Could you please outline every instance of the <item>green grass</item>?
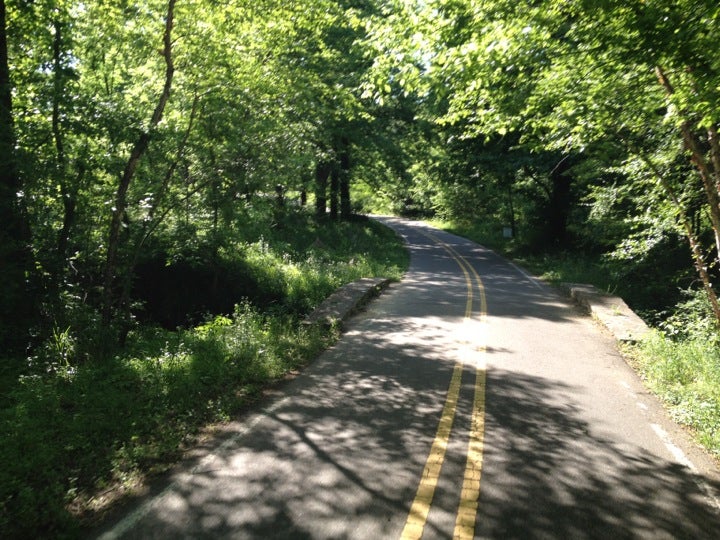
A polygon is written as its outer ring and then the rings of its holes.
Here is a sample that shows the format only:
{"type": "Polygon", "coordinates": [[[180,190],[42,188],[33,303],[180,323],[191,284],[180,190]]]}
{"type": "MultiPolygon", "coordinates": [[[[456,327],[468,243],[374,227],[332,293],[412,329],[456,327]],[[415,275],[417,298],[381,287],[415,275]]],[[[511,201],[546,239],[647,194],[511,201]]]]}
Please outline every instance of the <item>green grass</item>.
{"type": "Polygon", "coordinates": [[[364,277],[381,276],[399,280],[409,264],[408,255],[401,241],[393,232],[376,222],[360,218],[350,222],[318,223],[304,214],[293,214],[278,228],[271,229],[258,240],[240,245],[237,249],[244,251],[246,260],[257,282],[284,298],[283,305],[299,313],[306,313],[342,284],[364,277]]]}
{"type": "Polygon", "coordinates": [[[338,286],[360,277],[381,275],[399,279],[409,262],[401,241],[388,230],[371,221],[318,224],[305,216],[296,216],[280,231],[269,230],[261,240],[238,239],[237,252],[257,280],[279,295],[280,303],[258,307],[242,301],[233,313],[208,317],[207,322],[193,328],[172,331],[140,325],[129,334],[127,345],[106,360],[80,355],[83,333],[93,329],[59,328],[45,347],[32,359],[32,366],[21,378],[0,380],[4,392],[0,399],[0,538],[75,538],[85,525],[106,511],[106,502],[134,489],[149,475],[167,470],[205,425],[227,420],[260,397],[264,388],[312,360],[335,338],[335,331],[301,325],[299,318],[338,286]]]}
{"type": "Polygon", "coordinates": [[[3,441],[0,451],[4,466],[0,471],[3,537],[61,537],[75,532],[76,521],[69,508],[90,509],[96,492],[110,488],[119,489],[127,488],[145,473],[161,471],[178,456],[181,445],[205,423],[225,420],[257,397],[262,386],[306,362],[320,351],[328,339],[317,329],[300,327],[289,318],[265,317],[245,305],[231,317],[219,317],[195,329],[177,332],[147,329],[133,333],[128,351],[109,362],[60,369],[52,374],[24,377],[11,394],[12,405],[2,410],[3,441]]]}
{"type": "Polygon", "coordinates": [[[488,223],[481,221],[465,221],[431,220],[430,224],[436,227],[473,240],[487,247],[499,252],[508,253],[514,244],[512,240],[505,239],[502,235],[502,228],[492,223],[488,223]]]}
{"type": "Polygon", "coordinates": [[[720,459],[720,349],[718,340],[685,339],[681,341],[672,340],[657,331],[630,352],[633,362],[648,387],[666,403],[669,411],[675,420],[691,428],[698,441],[708,449],[716,458],[720,459]]]}

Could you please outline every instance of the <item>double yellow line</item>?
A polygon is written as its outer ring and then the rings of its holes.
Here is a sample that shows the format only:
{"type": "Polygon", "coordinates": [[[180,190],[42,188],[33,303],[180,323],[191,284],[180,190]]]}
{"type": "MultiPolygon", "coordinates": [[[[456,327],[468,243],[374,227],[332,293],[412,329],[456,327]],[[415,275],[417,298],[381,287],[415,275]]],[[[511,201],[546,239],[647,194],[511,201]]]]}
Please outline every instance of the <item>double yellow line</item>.
{"type": "MultiPolygon", "coordinates": [[[[477,353],[473,406],[466,464],[453,537],[458,540],[473,539],[477,514],[482,470],[485,418],[486,371],[485,360],[485,345],[484,340],[471,349],[477,353]]],[[[464,363],[458,362],[454,367],[446,400],[435,437],[417,491],[401,536],[401,540],[419,540],[422,536],[430,509],[444,459],[457,407],[464,363]]],[[[479,298],[479,320],[483,324],[487,313],[486,296],[482,280],[471,264],[453,248],[431,234],[422,233],[427,237],[447,251],[460,267],[465,277],[467,292],[465,319],[466,324],[473,320],[474,290],[477,286],[479,298]]]]}

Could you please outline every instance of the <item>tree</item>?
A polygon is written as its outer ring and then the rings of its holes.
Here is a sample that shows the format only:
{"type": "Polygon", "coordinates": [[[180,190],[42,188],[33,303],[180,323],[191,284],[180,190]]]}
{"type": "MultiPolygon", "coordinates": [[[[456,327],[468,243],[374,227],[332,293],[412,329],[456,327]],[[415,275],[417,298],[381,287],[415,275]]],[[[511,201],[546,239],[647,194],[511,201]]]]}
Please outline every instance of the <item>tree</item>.
{"type": "MultiPolygon", "coordinates": [[[[431,12],[439,17],[432,27],[420,19],[419,29],[431,44],[427,74],[436,91],[439,123],[459,128],[459,136],[466,139],[504,137],[517,132],[519,145],[530,155],[556,153],[555,164],[567,164],[571,159],[575,167],[589,160],[608,168],[633,161],[643,165],[624,177],[624,182],[656,183],[664,194],[664,203],[649,196],[643,201],[675,220],[677,230],[687,237],[701,281],[720,322],[720,310],[711,277],[718,272],[718,234],[717,117],[718,90],[717,61],[709,44],[718,37],[718,7],[701,1],[670,2],[659,0],[629,5],[611,0],[600,2],[536,2],[520,5],[502,0],[479,3],[459,0],[452,2],[431,2],[424,5],[425,20],[431,12]],[[704,226],[714,241],[703,247],[702,234],[697,235],[690,225],[700,199],[707,215],[704,226]],[[690,158],[697,172],[693,180],[679,168],[665,165],[674,162],[680,153],[690,158]],[[610,155],[621,162],[607,162],[610,155]]],[[[551,166],[545,173],[559,191],[550,197],[551,207],[561,202],[570,170],[552,178],[557,166],[551,166]]],[[[561,222],[554,227],[561,232],[561,222]]]]}
{"type": "Polygon", "coordinates": [[[149,146],[152,134],[162,119],[170,95],[175,68],[173,63],[172,46],[172,31],[174,24],[174,13],[176,0],[169,0],[166,13],[164,31],[162,41],[163,45],[162,54],[166,67],[163,87],[149,122],[147,129],[143,130],[135,142],[118,184],[109,230],[107,254],[104,271],[103,296],[103,321],[107,324],[111,322],[114,296],[113,292],[114,282],[117,271],[117,260],[120,241],[120,231],[127,204],[127,194],[138,167],[139,163],[149,146]]]}
{"type": "Polygon", "coordinates": [[[23,184],[20,175],[17,160],[15,128],[14,124],[11,74],[9,61],[7,8],[4,0],[0,0],[0,155],[4,157],[0,161],[0,219],[3,223],[0,233],[0,275],[3,279],[2,293],[0,297],[0,346],[8,347],[12,350],[27,344],[33,301],[30,295],[28,279],[31,271],[30,235],[25,216],[23,184]]]}

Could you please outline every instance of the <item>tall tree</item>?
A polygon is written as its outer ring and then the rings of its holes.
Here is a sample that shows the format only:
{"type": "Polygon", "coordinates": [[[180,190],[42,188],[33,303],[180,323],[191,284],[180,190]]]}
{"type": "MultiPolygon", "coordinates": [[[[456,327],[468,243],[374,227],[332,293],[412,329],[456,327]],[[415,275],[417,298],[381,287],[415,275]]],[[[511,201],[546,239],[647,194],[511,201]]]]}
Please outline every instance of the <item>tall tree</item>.
{"type": "Polygon", "coordinates": [[[163,87],[151,117],[147,128],[141,132],[132,149],[119,182],[115,198],[109,230],[107,254],[104,272],[103,297],[103,321],[107,324],[111,322],[114,300],[114,283],[117,272],[117,261],[120,244],[120,232],[127,205],[127,194],[140,162],[150,143],[152,133],[161,121],[170,95],[175,70],[172,53],[172,33],[176,0],[169,0],[165,18],[165,25],[162,40],[163,45],[162,52],[166,67],[163,87]]]}
{"type": "Polygon", "coordinates": [[[701,237],[687,238],[702,282],[720,323],[720,310],[712,277],[720,267],[718,226],[720,222],[718,207],[717,142],[718,62],[710,44],[718,35],[719,8],[701,0],[674,2],[659,0],[630,4],[612,0],[597,2],[536,2],[521,5],[503,0],[481,3],[461,0],[453,2],[427,2],[423,9],[438,16],[435,26],[424,25],[421,29],[434,46],[429,57],[429,77],[437,89],[441,124],[461,127],[461,138],[504,136],[518,132],[520,144],[531,153],[560,152],[561,162],[573,155],[595,160],[609,168],[633,162],[640,167],[625,167],[625,181],[656,186],[663,198],[645,197],[643,205],[676,221],[676,229],[687,235],[686,226],[698,200],[702,200],[708,219],[704,223],[714,242],[703,247],[701,237]],[[694,179],[664,165],[678,158],[679,142],[684,144],[683,154],[692,161],[696,174],[694,179]],[[611,155],[620,161],[606,161],[611,155]]]}
{"type": "Polygon", "coordinates": [[[23,209],[24,199],[23,186],[18,169],[12,95],[13,91],[9,60],[7,10],[5,0],[0,0],[0,157],[0,219],[4,225],[0,229],[0,275],[4,281],[0,297],[0,346],[15,348],[24,344],[27,340],[27,327],[32,310],[32,302],[29,296],[28,279],[31,268],[30,235],[23,209]]]}

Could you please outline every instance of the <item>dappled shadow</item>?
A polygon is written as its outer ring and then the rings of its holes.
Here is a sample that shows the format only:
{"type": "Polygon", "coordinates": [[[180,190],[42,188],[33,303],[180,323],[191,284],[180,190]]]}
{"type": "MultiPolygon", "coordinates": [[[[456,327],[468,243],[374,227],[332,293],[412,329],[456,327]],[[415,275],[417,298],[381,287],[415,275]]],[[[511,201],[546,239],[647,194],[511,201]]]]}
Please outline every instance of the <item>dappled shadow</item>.
{"type": "MultiPolygon", "coordinates": [[[[400,323],[389,320],[366,321],[362,329],[352,328],[340,344],[286,388],[291,397],[268,409],[251,432],[237,438],[194,469],[192,473],[181,474],[171,490],[167,491],[126,538],[304,538],[384,538],[398,536],[427,456],[428,442],[434,434],[454,363],[448,357],[448,341],[442,328],[431,321],[400,323]],[[410,339],[417,332],[428,337],[419,344],[410,339]]],[[[467,412],[459,417],[467,424],[467,412]]]]}
{"type": "Polygon", "coordinates": [[[583,418],[580,405],[567,397],[578,390],[559,382],[496,369],[489,373],[486,421],[485,462],[482,484],[481,510],[478,522],[478,535],[492,538],[720,538],[720,523],[717,512],[708,505],[693,473],[686,468],[631,444],[614,441],[598,433],[583,418]]]}
{"type": "MultiPolygon", "coordinates": [[[[397,538],[411,503],[446,394],[453,361],[439,325],[414,321],[407,323],[374,319],[353,327],[342,343],[287,388],[291,397],[266,410],[257,425],[190,472],[179,476],[177,483],[141,521],[142,531],[132,530],[127,538],[397,538]],[[409,335],[426,332],[428,341],[410,343],[409,335]]],[[[578,389],[557,381],[495,369],[489,372],[484,466],[477,534],[484,538],[717,538],[720,533],[717,515],[708,509],[692,474],[684,468],[629,444],[618,444],[595,432],[582,416],[581,406],[571,399],[578,389]]],[[[437,494],[436,501],[449,514],[456,512],[464,460],[464,435],[468,425],[472,378],[466,369],[453,439],[460,442],[449,449],[444,469],[450,495],[437,494]]],[[[450,538],[453,529],[431,515],[426,530],[426,538],[450,538]]]]}
{"type": "MultiPolygon", "coordinates": [[[[424,285],[437,285],[443,288],[447,280],[464,281],[458,262],[449,257],[447,252],[437,243],[436,239],[450,247],[455,253],[472,266],[479,275],[486,291],[489,314],[494,317],[518,319],[541,319],[549,321],[564,322],[574,319],[579,312],[579,308],[563,297],[551,287],[531,277],[491,250],[464,238],[432,228],[421,223],[408,224],[403,220],[386,218],[382,221],[395,228],[405,239],[413,258],[413,263],[403,283],[411,287],[414,294],[429,294],[424,285]]],[[[456,295],[463,295],[464,291],[457,288],[456,295]]],[[[457,296],[452,301],[460,302],[457,296]]]]}
{"type": "MultiPolygon", "coordinates": [[[[171,487],[144,509],[126,532],[126,538],[398,538],[408,513],[441,415],[454,364],[466,361],[452,435],[425,532],[425,538],[451,538],[465,464],[476,369],[466,357],[459,323],[464,323],[467,282],[453,261],[429,239],[418,234],[410,245],[415,259],[402,284],[393,286],[367,313],[351,321],[342,341],[285,388],[284,397],[247,419],[243,427],[212,454],[180,473],[171,487]]],[[[519,355],[511,338],[487,342],[488,357],[499,360],[488,369],[483,470],[476,536],[486,538],[720,538],[719,515],[707,504],[693,472],[625,437],[614,438],[591,422],[581,397],[588,388],[549,375],[533,375],[508,367],[519,355]]],[[[574,324],[578,311],[551,291],[504,264],[494,253],[459,241],[452,246],[479,270],[487,289],[489,317],[536,323],[574,324]]]]}

